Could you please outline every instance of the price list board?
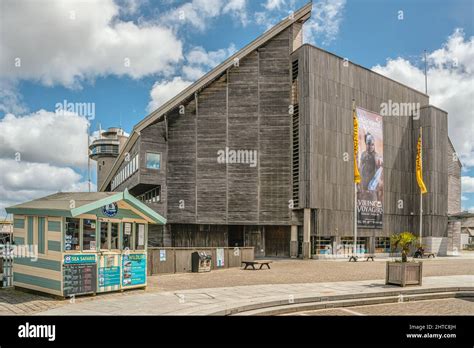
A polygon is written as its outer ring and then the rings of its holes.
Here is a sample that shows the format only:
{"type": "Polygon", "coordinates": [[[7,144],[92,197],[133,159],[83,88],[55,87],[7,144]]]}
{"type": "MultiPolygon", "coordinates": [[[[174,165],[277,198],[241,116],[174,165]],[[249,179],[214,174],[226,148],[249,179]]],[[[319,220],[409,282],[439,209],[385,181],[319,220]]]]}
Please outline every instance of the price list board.
{"type": "Polygon", "coordinates": [[[122,286],[128,286],[141,285],[146,283],[146,254],[130,254],[128,255],[123,255],[122,264],[123,277],[122,280],[122,286]]]}
{"type": "Polygon", "coordinates": [[[63,283],[64,287],[63,290],[64,296],[76,295],[93,293],[97,292],[97,269],[96,264],[65,264],[63,268],[63,283]]]}

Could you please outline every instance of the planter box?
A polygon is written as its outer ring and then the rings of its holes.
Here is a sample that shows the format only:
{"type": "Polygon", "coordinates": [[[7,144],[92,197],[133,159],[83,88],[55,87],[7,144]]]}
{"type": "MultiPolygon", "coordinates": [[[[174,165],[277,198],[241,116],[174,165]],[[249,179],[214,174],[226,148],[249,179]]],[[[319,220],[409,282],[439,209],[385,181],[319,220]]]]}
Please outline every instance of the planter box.
{"type": "Polygon", "coordinates": [[[422,285],[422,262],[392,262],[388,261],[386,265],[386,284],[392,284],[399,285],[403,287],[407,285],[422,285]]]}

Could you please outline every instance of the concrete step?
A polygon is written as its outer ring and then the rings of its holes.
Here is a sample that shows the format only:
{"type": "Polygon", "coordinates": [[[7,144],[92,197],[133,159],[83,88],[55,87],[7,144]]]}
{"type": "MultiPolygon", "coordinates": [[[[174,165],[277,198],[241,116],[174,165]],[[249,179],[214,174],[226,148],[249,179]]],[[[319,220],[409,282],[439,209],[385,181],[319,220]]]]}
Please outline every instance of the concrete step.
{"type": "Polygon", "coordinates": [[[255,303],[227,309],[211,314],[212,315],[275,315],[310,310],[365,305],[371,304],[394,303],[402,300],[403,302],[457,297],[474,297],[474,287],[452,287],[450,288],[438,288],[418,289],[365,293],[316,297],[296,298],[290,304],[288,299],[275,301],[271,301],[260,303],[255,303]]]}

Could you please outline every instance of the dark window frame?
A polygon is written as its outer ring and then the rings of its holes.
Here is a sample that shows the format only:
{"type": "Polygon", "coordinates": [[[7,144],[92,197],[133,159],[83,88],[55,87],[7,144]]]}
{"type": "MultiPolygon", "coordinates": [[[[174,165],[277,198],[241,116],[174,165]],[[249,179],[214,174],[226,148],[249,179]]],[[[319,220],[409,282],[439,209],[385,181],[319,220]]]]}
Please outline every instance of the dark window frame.
{"type": "Polygon", "coordinates": [[[149,170],[152,170],[161,171],[162,165],[161,167],[162,159],[162,152],[146,151],[145,154],[145,168],[149,170]],[[148,155],[150,154],[155,155],[159,155],[159,168],[154,168],[148,167],[148,155]]]}

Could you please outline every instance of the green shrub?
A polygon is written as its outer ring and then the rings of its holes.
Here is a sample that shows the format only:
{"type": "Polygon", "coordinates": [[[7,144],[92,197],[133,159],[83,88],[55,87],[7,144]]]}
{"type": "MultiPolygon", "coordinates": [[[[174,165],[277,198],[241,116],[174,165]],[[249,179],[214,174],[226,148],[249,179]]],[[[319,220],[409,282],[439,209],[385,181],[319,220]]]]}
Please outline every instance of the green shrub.
{"type": "Polygon", "coordinates": [[[418,238],[410,232],[404,232],[392,235],[390,238],[392,251],[401,251],[402,262],[407,262],[408,254],[411,248],[416,245],[418,238]]]}

